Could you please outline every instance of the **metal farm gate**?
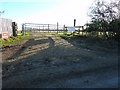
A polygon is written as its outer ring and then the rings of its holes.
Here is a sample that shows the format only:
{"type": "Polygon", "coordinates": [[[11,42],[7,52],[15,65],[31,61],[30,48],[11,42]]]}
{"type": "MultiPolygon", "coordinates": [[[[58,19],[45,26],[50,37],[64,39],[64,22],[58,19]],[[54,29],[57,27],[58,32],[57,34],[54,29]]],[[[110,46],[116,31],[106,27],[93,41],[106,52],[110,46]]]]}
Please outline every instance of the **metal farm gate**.
{"type": "Polygon", "coordinates": [[[56,24],[43,24],[29,23],[26,23],[22,24],[22,31],[23,33],[28,32],[62,32],[67,31],[65,29],[65,25],[59,25],[58,23],[56,24]]]}

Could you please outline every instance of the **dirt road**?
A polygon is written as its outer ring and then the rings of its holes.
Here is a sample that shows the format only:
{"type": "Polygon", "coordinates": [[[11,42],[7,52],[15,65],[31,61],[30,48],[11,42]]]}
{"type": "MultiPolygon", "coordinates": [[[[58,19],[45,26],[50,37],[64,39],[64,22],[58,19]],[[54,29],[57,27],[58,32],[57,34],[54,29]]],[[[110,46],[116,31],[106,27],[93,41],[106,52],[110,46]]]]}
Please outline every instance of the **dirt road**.
{"type": "MultiPolygon", "coordinates": [[[[110,74],[115,77],[114,78],[116,84],[117,83],[116,78],[119,78],[117,77],[118,55],[118,51],[117,42],[113,41],[108,42],[100,40],[97,40],[89,38],[78,37],[66,39],[64,39],[55,35],[35,34],[33,35],[32,35],[30,39],[25,41],[23,44],[19,46],[19,50],[18,48],[15,53],[8,58],[7,59],[3,59],[3,88],[22,88],[37,87],[49,87],[49,85],[48,84],[51,84],[51,82],[55,83],[57,79],[58,80],[60,81],[60,80],[64,79],[63,81],[69,77],[73,76],[80,75],[84,73],[91,72],[92,74],[93,70],[95,72],[98,70],[103,70],[106,68],[115,67],[115,73],[110,74]],[[47,86],[46,86],[46,82],[47,84],[47,86]]],[[[93,74],[99,75],[99,78],[104,79],[102,75],[101,77],[98,72],[93,74]]],[[[112,83],[114,88],[118,86],[112,83]]],[[[68,87],[76,87],[70,85],[66,86],[68,87]]],[[[90,79],[97,82],[93,76],[93,79],[90,79]]],[[[110,73],[108,69],[109,74],[105,74],[105,75],[109,75],[110,73]]],[[[95,87],[90,85],[89,85],[89,87],[95,87]]],[[[51,87],[54,87],[54,84],[51,87]]],[[[89,78],[91,78],[90,75],[89,78]]],[[[85,85],[81,86],[82,87],[85,85]]]]}

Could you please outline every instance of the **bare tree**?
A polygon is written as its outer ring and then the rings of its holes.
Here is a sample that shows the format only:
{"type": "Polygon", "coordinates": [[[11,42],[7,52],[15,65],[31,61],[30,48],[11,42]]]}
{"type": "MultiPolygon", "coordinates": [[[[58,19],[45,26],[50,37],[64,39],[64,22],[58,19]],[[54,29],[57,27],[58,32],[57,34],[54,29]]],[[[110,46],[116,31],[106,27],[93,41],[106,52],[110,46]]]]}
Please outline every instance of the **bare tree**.
{"type": "Polygon", "coordinates": [[[120,0],[119,2],[116,0],[114,0],[110,2],[105,2],[105,0],[95,0],[95,1],[91,7],[90,6],[90,11],[89,16],[90,16],[92,20],[91,19],[90,29],[93,29],[90,31],[94,31],[98,32],[96,31],[101,31],[103,32],[105,37],[108,37],[106,33],[106,32],[110,30],[110,28],[111,28],[114,33],[118,33],[120,31],[119,28],[120,24],[119,26],[119,20],[115,20],[118,19],[118,15],[120,17],[119,13],[120,14],[119,10],[120,12],[120,0]],[[114,29],[112,28],[111,27],[114,27],[114,29]]]}
{"type": "Polygon", "coordinates": [[[91,11],[89,15],[91,15],[89,16],[93,18],[91,19],[97,19],[107,21],[109,22],[115,19],[118,15],[117,11],[118,7],[118,4],[115,2],[109,2],[111,3],[106,2],[103,0],[96,0],[94,4],[90,7],[90,11],[91,11]]]}
{"type": "Polygon", "coordinates": [[[120,0],[118,3],[118,14],[120,20],[120,0]]]}

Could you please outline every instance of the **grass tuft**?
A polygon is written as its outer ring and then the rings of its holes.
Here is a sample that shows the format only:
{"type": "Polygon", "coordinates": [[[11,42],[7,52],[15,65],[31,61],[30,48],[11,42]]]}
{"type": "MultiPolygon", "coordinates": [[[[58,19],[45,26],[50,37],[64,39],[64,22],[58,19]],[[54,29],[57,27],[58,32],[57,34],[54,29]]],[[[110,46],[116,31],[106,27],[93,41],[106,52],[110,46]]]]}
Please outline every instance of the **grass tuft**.
{"type": "Polygon", "coordinates": [[[13,36],[11,36],[6,39],[4,39],[0,38],[0,47],[10,46],[14,46],[18,41],[21,41],[27,38],[28,36],[29,38],[29,33],[26,33],[25,36],[19,35],[15,37],[13,36]]]}

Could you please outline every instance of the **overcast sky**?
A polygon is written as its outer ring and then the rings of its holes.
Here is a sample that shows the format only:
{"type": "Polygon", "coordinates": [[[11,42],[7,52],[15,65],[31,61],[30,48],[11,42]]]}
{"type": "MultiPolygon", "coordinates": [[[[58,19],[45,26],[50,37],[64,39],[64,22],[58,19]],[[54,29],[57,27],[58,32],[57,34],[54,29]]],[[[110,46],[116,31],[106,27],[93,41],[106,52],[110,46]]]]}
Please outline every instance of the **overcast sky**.
{"type": "Polygon", "coordinates": [[[70,26],[73,26],[73,20],[76,19],[76,25],[83,25],[89,21],[89,16],[88,18],[87,13],[89,9],[94,0],[19,0],[21,1],[17,0],[1,0],[0,3],[0,11],[5,10],[5,12],[2,16],[2,17],[12,19],[12,20],[17,22],[19,26],[19,28],[21,28],[20,25],[23,23],[32,23],[51,24],[57,24],[55,23],[59,22],[59,24],[70,26]]]}

